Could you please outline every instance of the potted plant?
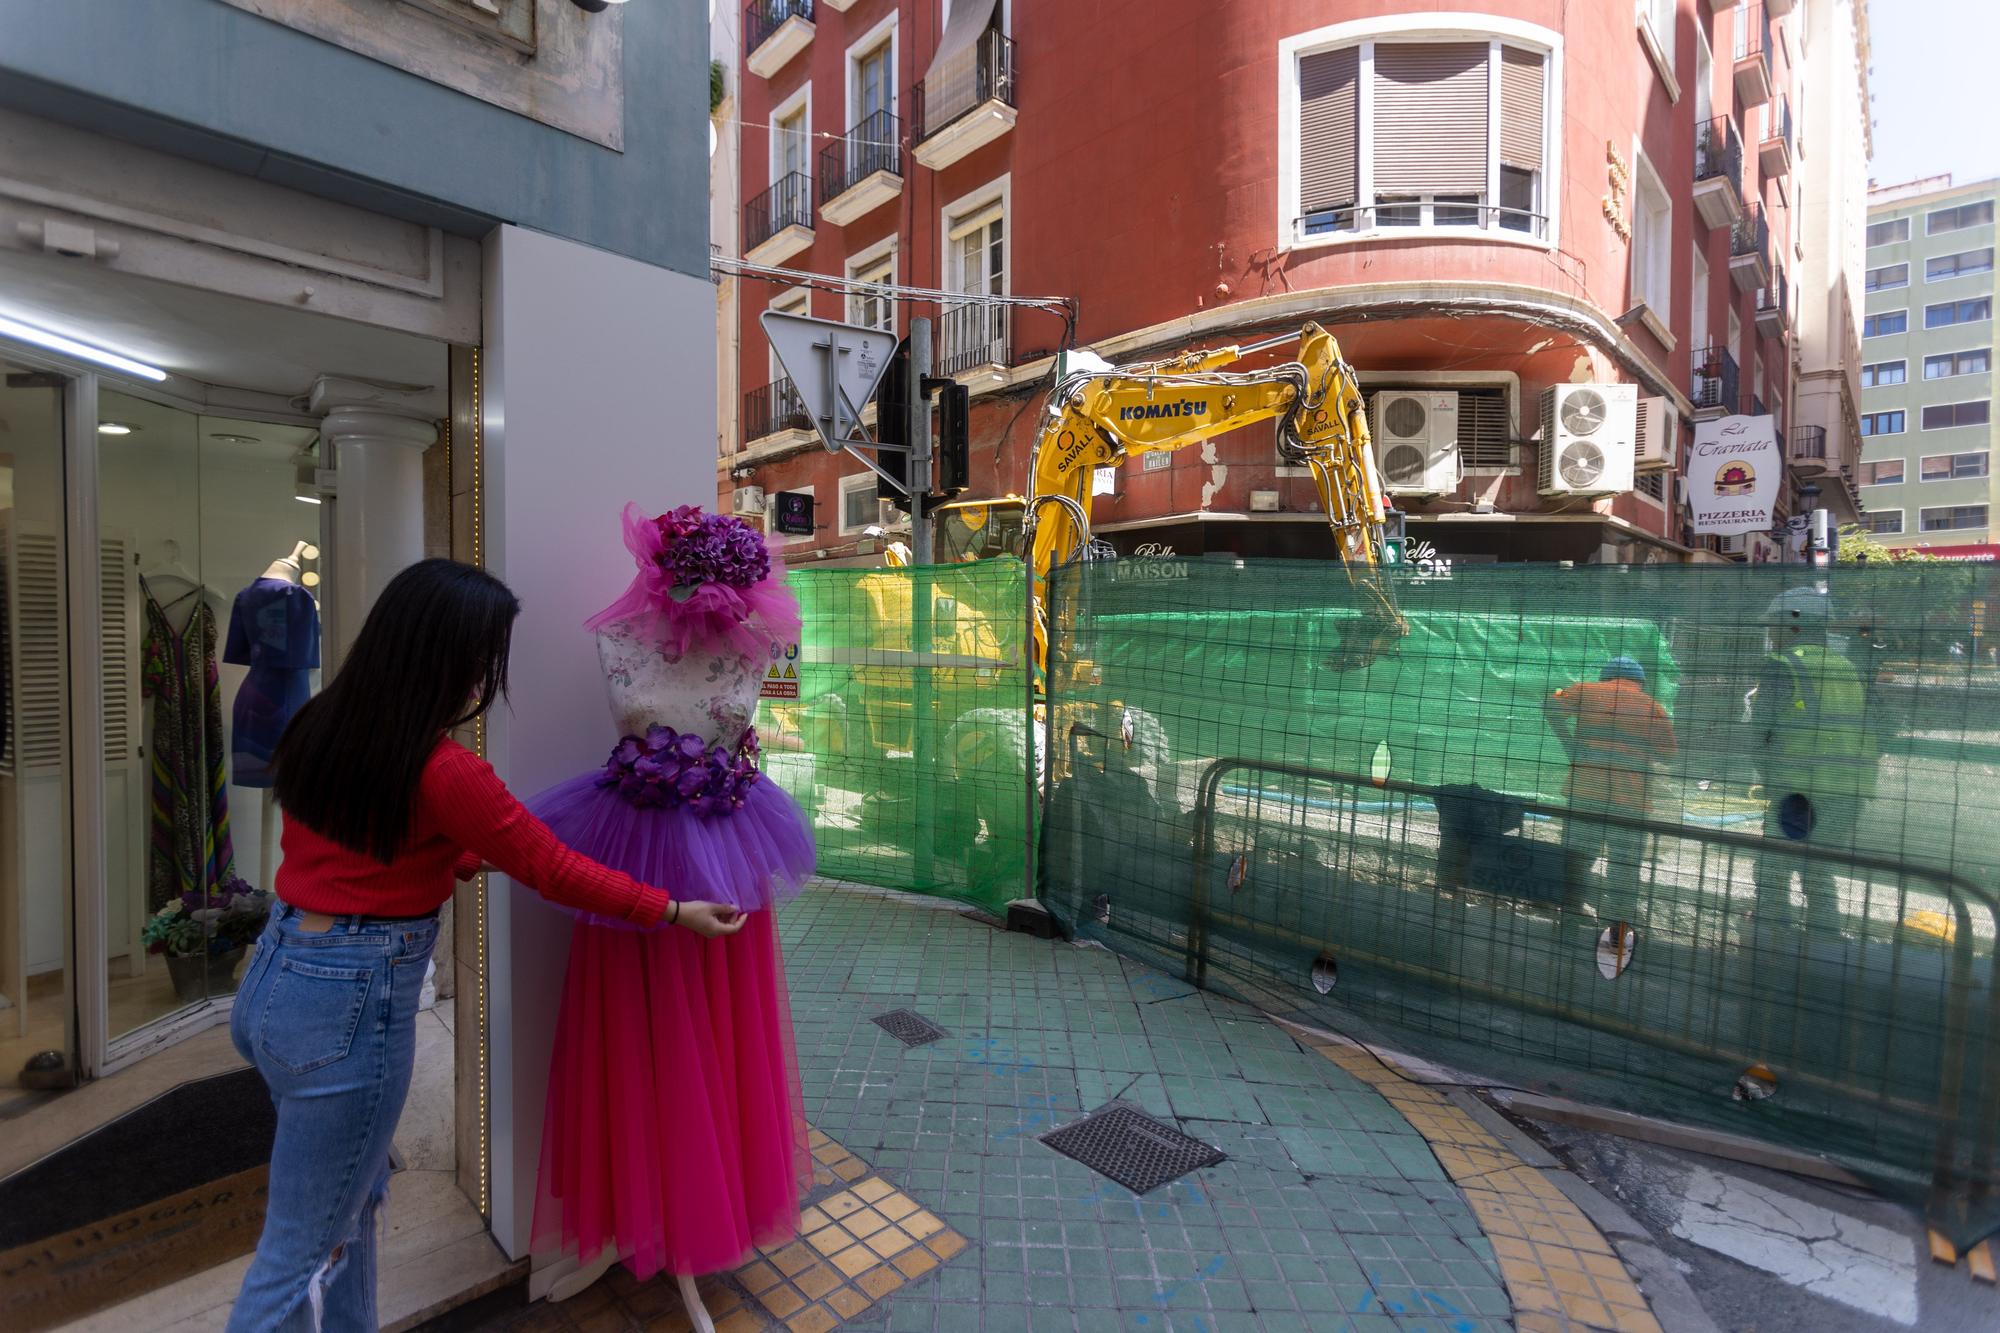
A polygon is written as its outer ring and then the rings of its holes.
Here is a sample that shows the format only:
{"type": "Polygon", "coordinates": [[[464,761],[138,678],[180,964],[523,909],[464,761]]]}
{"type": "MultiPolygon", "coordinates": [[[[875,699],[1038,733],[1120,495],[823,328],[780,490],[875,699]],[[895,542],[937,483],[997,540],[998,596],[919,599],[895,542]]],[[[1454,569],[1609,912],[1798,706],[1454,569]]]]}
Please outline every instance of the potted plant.
{"type": "Polygon", "coordinates": [[[271,895],[233,876],[205,895],[191,891],[166,904],[149,919],[141,935],[149,953],[165,956],[178,999],[189,1004],[210,996],[232,993],[236,987],[235,971],[246,950],[263,930],[269,911],[271,895]]]}

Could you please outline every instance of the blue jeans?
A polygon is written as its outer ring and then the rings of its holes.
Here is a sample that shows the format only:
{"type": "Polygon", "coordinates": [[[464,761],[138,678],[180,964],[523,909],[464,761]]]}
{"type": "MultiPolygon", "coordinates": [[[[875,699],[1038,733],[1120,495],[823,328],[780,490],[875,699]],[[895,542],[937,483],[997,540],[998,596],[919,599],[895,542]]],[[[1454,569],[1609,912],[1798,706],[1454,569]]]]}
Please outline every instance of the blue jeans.
{"type": "Polygon", "coordinates": [[[325,932],[304,932],[298,910],[280,902],[274,909],[233,1005],[230,1034],[238,1051],[259,1069],[275,1102],[277,1117],[264,1229],[228,1322],[229,1333],[376,1332],[376,1213],[387,1192],[392,1138],[410,1085],[414,1052],[414,1018],[437,931],[435,918],[388,922],[342,916],[325,932]]]}

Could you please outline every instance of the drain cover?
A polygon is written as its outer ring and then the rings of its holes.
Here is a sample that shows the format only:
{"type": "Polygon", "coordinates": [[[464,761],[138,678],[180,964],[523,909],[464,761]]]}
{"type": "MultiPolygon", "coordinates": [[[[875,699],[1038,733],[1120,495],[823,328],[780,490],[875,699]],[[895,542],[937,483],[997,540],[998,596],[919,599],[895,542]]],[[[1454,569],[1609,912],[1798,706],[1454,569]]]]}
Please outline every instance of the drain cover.
{"type": "Polygon", "coordinates": [[[1224,1162],[1225,1153],[1123,1103],[1111,1103],[1081,1120],[1042,1136],[1045,1144],[1141,1196],[1196,1169],[1224,1162]]]}
{"type": "Polygon", "coordinates": [[[876,1016],[872,1021],[907,1046],[914,1047],[937,1041],[949,1035],[946,1031],[913,1010],[902,1009],[876,1016]]]}

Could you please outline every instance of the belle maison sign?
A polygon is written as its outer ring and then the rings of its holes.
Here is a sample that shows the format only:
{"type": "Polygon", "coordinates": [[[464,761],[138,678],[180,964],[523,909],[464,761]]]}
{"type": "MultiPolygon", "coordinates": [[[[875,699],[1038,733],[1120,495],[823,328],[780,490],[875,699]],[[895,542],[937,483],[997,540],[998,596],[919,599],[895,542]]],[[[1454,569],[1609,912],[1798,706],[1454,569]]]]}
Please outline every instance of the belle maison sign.
{"type": "Polygon", "coordinates": [[[622,6],[590,14],[568,0],[222,0],[229,5],[614,150],[623,148],[622,6]]]}

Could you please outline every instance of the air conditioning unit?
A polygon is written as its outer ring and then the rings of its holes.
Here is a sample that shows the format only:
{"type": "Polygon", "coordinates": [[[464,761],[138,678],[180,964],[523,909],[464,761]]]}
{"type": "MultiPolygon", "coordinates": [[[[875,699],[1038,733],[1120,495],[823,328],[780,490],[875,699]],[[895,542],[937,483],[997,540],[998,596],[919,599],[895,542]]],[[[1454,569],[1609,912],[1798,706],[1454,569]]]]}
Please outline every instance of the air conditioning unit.
{"type": "Polygon", "coordinates": [[[1635,463],[1639,471],[1661,470],[1673,467],[1677,461],[1677,415],[1670,399],[1664,396],[1653,396],[1639,399],[1637,413],[1637,445],[1635,463]]]}
{"type": "Polygon", "coordinates": [[[1385,491],[1390,495],[1437,495],[1453,491],[1459,482],[1458,421],[1458,396],[1456,392],[1387,390],[1376,393],[1372,400],[1372,429],[1377,461],[1385,491]]]}
{"type": "Polygon", "coordinates": [[[1747,555],[1749,548],[1749,535],[1738,534],[1720,536],[1717,543],[1718,553],[1729,556],[1747,555]]]}
{"type": "Polygon", "coordinates": [[[766,507],[766,493],[763,488],[754,486],[739,487],[733,492],[732,513],[739,517],[760,517],[764,515],[766,507]]]}
{"type": "Polygon", "coordinates": [[[1539,476],[1539,490],[1542,495],[1599,495],[1629,491],[1633,488],[1637,443],[1638,394],[1636,386],[1627,384],[1566,384],[1549,387],[1543,394],[1539,476]]]}

